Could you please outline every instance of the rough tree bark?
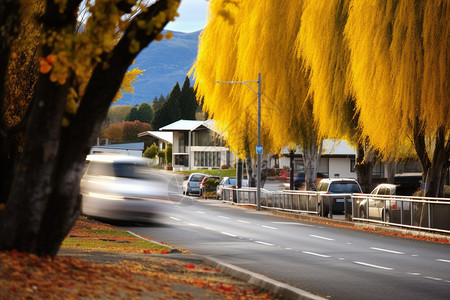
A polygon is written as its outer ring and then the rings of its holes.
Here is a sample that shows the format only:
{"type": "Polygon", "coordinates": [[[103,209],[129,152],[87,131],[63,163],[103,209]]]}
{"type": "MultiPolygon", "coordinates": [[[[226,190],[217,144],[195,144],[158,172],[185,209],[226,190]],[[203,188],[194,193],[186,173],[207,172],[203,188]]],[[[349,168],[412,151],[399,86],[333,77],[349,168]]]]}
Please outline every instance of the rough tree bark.
{"type": "Polygon", "coordinates": [[[370,193],[372,188],[372,182],[373,168],[376,162],[376,158],[373,152],[365,146],[359,143],[357,149],[355,169],[357,176],[357,180],[359,183],[363,192],[366,193],[370,193]]]}
{"type": "MultiPolygon", "coordinates": [[[[86,154],[94,143],[102,122],[128,68],[132,63],[138,53],[149,44],[164,27],[167,21],[150,34],[146,34],[145,29],[140,29],[137,23],[141,20],[149,20],[167,7],[167,1],[162,0],[153,4],[148,10],[137,15],[110,55],[105,58],[105,64],[98,64],[93,72],[76,114],[70,121],[70,125],[62,130],[61,122],[63,117],[67,90],[67,86],[58,85],[50,81],[47,73],[40,76],[34,99],[25,142],[24,150],[15,172],[11,190],[5,210],[0,215],[0,250],[15,249],[43,256],[55,256],[63,240],[71,228],[79,213],[80,202],[79,195],[79,184],[86,154]],[[131,40],[129,32],[133,32],[133,38],[140,41],[139,51],[133,54],[129,51],[131,40]]],[[[58,14],[58,5],[49,0],[43,20],[45,28],[51,27],[59,31],[70,24],[75,32],[76,12],[81,0],[74,0],[67,3],[64,14],[58,14]]],[[[50,53],[51,49],[44,50],[50,53]]]]}
{"type": "Polygon", "coordinates": [[[316,181],[318,165],[322,150],[322,141],[318,141],[316,134],[313,132],[311,132],[311,138],[307,140],[305,139],[302,145],[303,149],[303,155],[305,174],[305,184],[306,190],[312,190],[316,188],[316,181]]]}
{"type": "MultiPolygon", "coordinates": [[[[245,161],[247,169],[247,174],[248,186],[251,187],[256,187],[257,185],[257,160],[252,158],[249,154],[245,156],[245,161]]],[[[264,187],[265,183],[267,179],[268,170],[267,169],[268,161],[270,156],[268,155],[262,155],[261,162],[261,188],[264,187]]]]}

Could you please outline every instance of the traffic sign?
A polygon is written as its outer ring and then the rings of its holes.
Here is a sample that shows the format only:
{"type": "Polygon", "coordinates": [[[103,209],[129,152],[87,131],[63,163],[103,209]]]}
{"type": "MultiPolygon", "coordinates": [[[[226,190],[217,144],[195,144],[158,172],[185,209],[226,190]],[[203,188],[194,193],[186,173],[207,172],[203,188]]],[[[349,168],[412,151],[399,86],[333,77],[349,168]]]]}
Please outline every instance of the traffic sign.
{"type": "Polygon", "coordinates": [[[263,146],[261,145],[257,145],[256,148],[256,154],[263,154],[263,146]]]}

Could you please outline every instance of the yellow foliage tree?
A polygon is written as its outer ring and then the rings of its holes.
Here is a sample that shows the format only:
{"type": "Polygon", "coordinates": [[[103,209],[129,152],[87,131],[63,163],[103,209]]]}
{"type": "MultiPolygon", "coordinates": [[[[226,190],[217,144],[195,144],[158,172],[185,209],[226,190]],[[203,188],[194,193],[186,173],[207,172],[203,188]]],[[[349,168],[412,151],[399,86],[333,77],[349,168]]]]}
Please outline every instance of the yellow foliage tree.
{"type": "Polygon", "coordinates": [[[380,152],[387,156],[395,156],[401,150],[397,146],[412,143],[421,162],[424,172],[426,196],[441,196],[450,159],[450,96],[449,78],[450,70],[449,56],[450,16],[450,2],[445,0],[439,1],[411,1],[377,0],[375,1],[352,1],[345,33],[351,53],[352,87],[356,96],[362,132],[380,152]]]}
{"type": "MultiPolygon", "coordinates": [[[[248,158],[255,155],[255,149],[257,141],[257,95],[244,86],[237,84],[232,85],[218,84],[214,81],[255,81],[258,73],[262,74],[262,142],[265,152],[278,153],[289,144],[303,144],[304,152],[311,149],[317,154],[310,157],[315,159],[314,163],[309,163],[314,183],[318,157],[318,138],[311,117],[311,97],[308,97],[308,81],[300,60],[296,58],[294,43],[300,26],[299,14],[303,6],[303,1],[269,1],[247,2],[215,1],[210,3],[208,23],[201,35],[198,56],[193,68],[196,79],[196,87],[200,98],[204,97],[204,108],[220,125],[222,130],[226,133],[230,147],[248,158]],[[280,16],[284,18],[280,23],[280,16]]],[[[252,89],[256,90],[256,83],[252,89]]]]}

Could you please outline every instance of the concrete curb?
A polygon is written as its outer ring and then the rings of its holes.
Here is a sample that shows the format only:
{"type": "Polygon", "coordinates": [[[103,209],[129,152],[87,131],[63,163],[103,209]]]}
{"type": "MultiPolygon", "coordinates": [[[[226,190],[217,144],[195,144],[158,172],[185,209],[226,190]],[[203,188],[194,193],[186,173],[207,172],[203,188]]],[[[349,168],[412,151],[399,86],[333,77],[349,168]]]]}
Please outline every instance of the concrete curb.
{"type": "Polygon", "coordinates": [[[204,256],[203,258],[203,262],[216,268],[220,269],[227,274],[233,277],[244,281],[263,289],[273,293],[273,294],[281,296],[287,299],[316,300],[320,300],[327,299],[322,297],[315,295],[303,290],[291,286],[280,282],[259,274],[250,271],[236,266],[231,264],[226,263],[212,257],[204,256]]]}
{"type": "Polygon", "coordinates": [[[159,245],[170,249],[170,253],[181,253],[181,251],[166,244],[164,244],[157,242],[157,241],[145,238],[131,231],[126,231],[130,234],[138,238],[146,241],[152,243],[157,244],[159,245]]]}

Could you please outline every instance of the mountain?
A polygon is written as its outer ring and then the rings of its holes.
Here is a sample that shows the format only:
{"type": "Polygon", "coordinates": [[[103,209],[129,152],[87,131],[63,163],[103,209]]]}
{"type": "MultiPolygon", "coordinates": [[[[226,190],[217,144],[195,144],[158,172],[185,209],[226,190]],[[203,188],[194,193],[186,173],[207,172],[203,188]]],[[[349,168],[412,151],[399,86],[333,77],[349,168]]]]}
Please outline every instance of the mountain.
{"type": "Polygon", "coordinates": [[[166,97],[171,91],[177,82],[182,85],[188,72],[191,68],[197,56],[198,44],[198,39],[201,31],[191,33],[173,32],[173,36],[170,40],[164,39],[159,42],[154,41],[138,55],[134,64],[129,68],[138,68],[145,71],[142,76],[138,76],[134,85],[134,94],[123,94],[123,97],[116,102],[115,105],[138,105],[143,102],[147,102],[151,103],[155,97],[159,97],[162,93],[166,97]]]}

